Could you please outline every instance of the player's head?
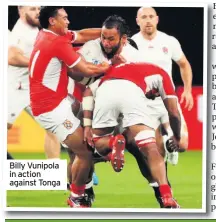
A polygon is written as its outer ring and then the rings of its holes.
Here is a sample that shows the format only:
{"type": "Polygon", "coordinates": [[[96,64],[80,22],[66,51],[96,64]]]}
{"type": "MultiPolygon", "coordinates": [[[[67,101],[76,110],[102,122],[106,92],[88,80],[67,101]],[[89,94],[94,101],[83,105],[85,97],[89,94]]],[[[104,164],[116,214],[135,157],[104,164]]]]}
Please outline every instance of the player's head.
{"type": "Polygon", "coordinates": [[[69,22],[67,13],[66,12],[62,6],[44,6],[46,7],[42,7],[40,12],[39,19],[42,28],[53,30],[52,31],[59,35],[64,35],[67,33],[68,29],[69,22]]]}
{"type": "Polygon", "coordinates": [[[109,16],[104,22],[102,26],[101,37],[101,47],[104,53],[110,58],[112,58],[127,41],[127,38],[129,34],[129,28],[126,23],[124,19],[122,17],[115,15],[111,15],[113,16],[109,16]]]}
{"type": "Polygon", "coordinates": [[[137,16],[136,20],[137,24],[140,28],[141,32],[146,35],[151,35],[155,33],[157,29],[157,26],[159,19],[156,12],[154,8],[150,7],[149,8],[141,7],[137,12],[137,16]]]}
{"type": "Polygon", "coordinates": [[[18,6],[18,12],[20,17],[23,21],[31,26],[36,27],[40,26],[39,19],[40,8],[42,7],[39,6],[18,6]]]}

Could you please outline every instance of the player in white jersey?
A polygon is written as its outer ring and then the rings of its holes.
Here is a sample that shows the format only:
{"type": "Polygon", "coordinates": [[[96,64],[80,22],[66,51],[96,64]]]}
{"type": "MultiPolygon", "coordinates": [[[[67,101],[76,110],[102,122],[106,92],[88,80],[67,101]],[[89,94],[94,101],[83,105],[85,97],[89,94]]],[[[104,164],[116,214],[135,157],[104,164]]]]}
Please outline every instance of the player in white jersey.
{"type": "MultiPolygon", "coordinates": [[[[83,47],[78,52],[89,62],[96,63],[100,63],[104,61],[112,62],[114,57],[115,61],[119,58],[120,62],[123,60],[131,62],[143,61],[138,51],[128,43],[128,36],[129,32],[124,20],[118,16],[110,16],[104,21],[102,28],[102,33],[101,38],[85,43],[83,47]]],[[[130,144],[127,144],[126,147],[129,151],[136,159],[139,166],[141,172],[143,176],[147,178],[149,182],[153,181],[147,167],[144,159],[136,145],[135,147],[130,144]]],[[[88,112],[89,108],[93,107],[91,104],[94,96],[95,90],[98,86],[98,81],[96,81],[86,89],[83,100],[83,104],[84,116],[86,111],[88,112]]],[[[84,118],[84,125],[85,126],[86,141],[91,127],[87,128],[91,125],[88,118],[84,118]]],[[[153,187],[157,200],[161,205],[160,193],[158,187],[153,187]]],[[[88,84],[95,80],[95,79],[88,80],[90,79],[85,78],[82,82],[85,84],[88,83],[88,84]]]]}
{"type": "MultiPolygon", "coordinates": [[[[80,53],[85,60],[94,64],[99,64],[103,62],[107,62],[111,63],[111,59],[116,56],[121,57],[121,56],[125,58],[130,61],[134,61],[137,56],[138,51],[133,47],[129,44],[128,39],[129,29],[124,20],[120,16],[114,15],[107,18],[104,23],[102,29],[101,38],[100,38],[86,42],[80,49],[77,53],[80,53]]],[[[84,78],[80,82],[85,85],[88,85],[95,81],[96,78],[92,77],[92,78],[84,78]]],[[[73,80],[70,80],[69,87],[69,93],[72,94],[74,89],[73,84],[73,80]]],[[[91,199],[93,191],[91,185],[86,191],[91,199]]],[[[99,161],[98,157],[95,161],[99,161]]],[[[70,174],[69,177],[73,177],[70,174]]]]}
{"type": "MultiPolygon", "coordinates": [[[[20,16],[12,30],[10,34],[9,43],[8,64],[9,62],[8,73],[8,129],[11,128],[15,120],[20,114],[24,108],[31,116],[31,111],[29,108],[30,101],[29,94],[29,75],[28,68],[29,60],[33,47],[36,37],[39,31],[39,26],[40,26],[38,18],[40,10],[40,6],[18,6],[19,17],[20,16]]],[[[52,133],[47,133],[45,137],[45,151],[48,158],[55,158],[59,155],[60,151],[60,145],[56,137],[52,133]]]]}
{"type": "MultiPolygon", "coordinates": [[[[141,54],[146,61],[156,64],[165,70],[169,74],[172,80],[172,60],[176,62],[180,69],[181,74],[184,85],[184,92],[182,93],[180,103],[185,102],[185,108],[191,110],[193,106],[193,99],[191,91],[192,89],[192,70],[190,64],[187,59],[182,50],[181,46],[179,42],[176,38],[158,30],[157,29],[158,22],[159,20],[156,12],[154,8],[145,8],[143,7],[138,10],[136,19],[137,23],[140,28],[140,32],[134,35],[132,38],[136,43],[141,54]]],[[[170,128],[168,117],[166,110],[160,98],[156,99],[156,100],[149,103],[153,115],[157,118],[158,122],[158,126],[162,124],[165,129],[168,136],[164,136],[160,141],[159,147],[163,148],[167,138],[171,136],[172,132],[170,128]]],[[[182,122],[180,147],[181,147],[180,151],[185,151],[188,147],[188,133],[187,126],[181,113],[182,122]]],[[[178,153],[176,152],[171,153],[167,152],[168,160],[173,164],[177,164],[178,160],[178,153]]],[[[158,127],[157,133],[158,137],[160,137],[159,129],[158,127]]]]}

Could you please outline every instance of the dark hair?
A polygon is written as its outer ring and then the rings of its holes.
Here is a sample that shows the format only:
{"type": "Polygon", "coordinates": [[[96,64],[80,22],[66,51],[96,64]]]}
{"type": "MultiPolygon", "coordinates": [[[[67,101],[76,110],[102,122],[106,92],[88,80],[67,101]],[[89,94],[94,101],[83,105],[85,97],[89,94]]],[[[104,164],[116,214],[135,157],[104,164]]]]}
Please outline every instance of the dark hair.
{"type": "Polygon", "coordinates": [[[108,29],[116,28],[120,35],[121,38],[124,34],[125,35],[129,36],[130,35],[130,31],[128,25],[127,25],[125,20],[121,17],[117,15],[113,15],[109,16],[103,23],[103,27],[104,26],[108,29]]]}
{"type": "Polygon", "coordinates": [[[63,6],[45,6],[41,7],[39,18],[40,24],[42,28],[48,28],[49,24],[50,26],[49,22],[49,18],[51,17],[55,17],[58,13],[58,10],[63,8],[63,6]]]}

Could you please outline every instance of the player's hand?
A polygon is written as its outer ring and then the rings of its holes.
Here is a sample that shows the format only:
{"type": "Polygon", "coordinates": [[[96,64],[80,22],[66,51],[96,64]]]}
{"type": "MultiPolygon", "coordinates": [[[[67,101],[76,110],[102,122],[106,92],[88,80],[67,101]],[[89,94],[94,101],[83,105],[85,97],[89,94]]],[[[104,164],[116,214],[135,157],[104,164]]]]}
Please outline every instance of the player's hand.
{"type": "Polygon", "coordinates": [[[101,73],[105,73],[110,67],[109,63],[105,62],[103,62],[98,65],[100,67],[101,71],[101,73]]]}
{"type": "Polygon", "coordinates": [[[182,92],[180,103],[183,103],[185,100],[185,104],[184,108],[187,108],[189,112],[193,107],[194,103],[193,97],[191,92],[189,91],[184,90],[183,94],[182,92]]]}
{"type": "Polygon", "coordinates": [[[100,66],[106,69],[108,69],[110,66],[108,62],[103,62],[99,64],[101,65],[100,66]]]}
{"type": "Polygon", "coordinates": [[[153,100],[157,97],[161,96],[160,95],[158,91],[158,89],[154,88],[150,90],[145,93],[146,98],[153,100]]]}
{"type": "Polygon", "coordinates": [[[170,137],[167,141],[166,143],[166,147],[169,153],[170,152],[178,151],[179,147],[179,140],[175,140],[177,139],[173,136],[174,137],[170,137]]]}
{"type": "Polygon", "coordinates": [[[86,126],[84,129],[84,142],[86,142],[92,147],[94,147],[94,144],[92,139],[93,137],[92,132],[92,128],[90,126],[86,126]]]}
{"type": "Polygon", "coordinates": [[[118,54],[117,55],[113,55],[115,56],[111,59],[113,65],[124,63],[128,62],[127,61],[122,55],[118,54]]]}

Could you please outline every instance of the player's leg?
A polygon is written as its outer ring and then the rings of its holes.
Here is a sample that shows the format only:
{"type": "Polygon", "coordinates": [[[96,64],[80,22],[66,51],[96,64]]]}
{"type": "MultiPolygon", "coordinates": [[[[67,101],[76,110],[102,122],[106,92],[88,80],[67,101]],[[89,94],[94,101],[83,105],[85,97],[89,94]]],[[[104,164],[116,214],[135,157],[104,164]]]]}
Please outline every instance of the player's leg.
{"type": "Polygon", "coordinates": [[[118,124],[117,120],[120,113],[119,109],[120,109],[122,98],[124,98],[124,94],[119,87],[119,80],[111,80],[103,83],[97,90],[97,94],[95,100],[95,106],[93,114],[93,123],[92,121],[93,140],[95,145],[96,151],[100,156],[105,156],[110,154],[111,158],[111,163],[113,168],[116,172],[120,172],[122,170],[124,163],[124,154],[125,140],[123,136],[119,134],[113,136],[115,128],[118,124]]]}
{"type": "Polygon", "coordinates": [[[60,156],[61,148],[60,143],[57,137],[52,133],[48,131],[46,131],[44,145],[44,150],[47,158],[50,159],[56,159],[60,158],[60,156]]]}
{"type": "Polygon", "coordinates": [[[166,151],[167,155],[167,159],[171,164],[176,165],[178,161],[178,153],[179,152],[183,152],[187,150],[188,148],[188,131],[187,126],[179,104],[178,103],[178,108],[180,113],[181,119],[181,139],[179,145],[179,149],[178,152],[172,152],[170,152],[168,151],[167,142],[169,139],[169,138],[173,136],[173,133],[171,129],[170,125],[168,121],[168,116],[165,116],[164,114],[164,118],[162,118],[163,127],[165,131],[165,135],[163,135],[163,143],[162,148],[163,146],[166,151]]]}
{"type": "Polygon", "coordinates": [[[67,146],[69,150],[75,154],[75,158],[71,168],[72,175],[71,194],[68,200],[68,204],[72,207],[89,207],[90,205],[84,196],[85,186],[92,164],[92,153],[87,147],[85,143],[83,143],[83,129],[79,126],[80,122],[73,114],[71,110],[71,103],[66,97],[55,109],[50,112],[42,114],[34,118],[46,129],[49,129],[53,133],[55,133],[60,142],[67,146]]]}
{"type": "MultiPolygon", "coordinates": [[[[70,96],[73,100],[72,106],[72,110],[75,116],[81,121],[81,126],[82,124],[83,116],[82,107],[81,103],[78,101],[80,100],[78,100],[71,95],[70,96]]],[[[98,177],[94,171],[92,176],[93,180],[93,185],[98,185],[99,181],[98,177]]]]}
{"type": "Polygon", "coordinates": [[[135,142],[139,149],[141,154],[146,160],[147,165],[152,176],[159,186],[159,190],[161,197],[163,206],[161,207],[168,208],[175,208],[179,207],[176,201],[173,199],[171,189],[167,182],[166,171],[164,160],[158,151],[155,138],[155,132],[150,128],[144,125],[133,125],[135,126],[130,126],[128,131],[126,132],[131,135],[128,137],[133,137],[135,141],[128,141],[131,142],[135,142]]]}
{"type": "MultiPolygon", "coordinates": [[[[146,178],[149,184],[152,188],[154,192],[154,194],[161,208],[163,205],[160,193],[158,184],[157,184],[153,178],[152,179],[151,173],[148,167],[148,165],[145,158],[141,153],[141,152],[135,143],[130,143],[126,142],[126,147],[129,152],[130,153],[134,156],[136,160],[139,167],[139,169],[143,177],[146,178]]],[[[127,139],[126,140],[127,142],[127,139]]]]}
{"type": "Polygon", "coordinates": [[[93,139],[95,146],[95,151],[98,155],[102,156],[106,157],[104,156],[110,155],[110,161],[114,170],[117,172],[119,172],[123,169],[124,165],[124,155],[125,143],[125,139],[121,134],[113,135],[114,129],[114,127],[109,127],[105,128],[94,128],[93,131],[93,139]]]}
{"type": "MultiPolygon", "coordinates": [[[[45,154],[48,160],[49,159],[59,159],[60,157],[61,147],[60,143],[58,139],[54,134],[49,131],[46,131],[44,141],[44,148],[45,154]]],[[[25,109],[25,110],[31,118],[32,117],[34,121],[35,120],[33,116],[32,111],[30,106],[27,106],[25,109]]]]}
{"type": "MultiPolygon", "coordinates": [[[[143,93],[140,88],[133,85],[133,90],[132,85],[127,87],[128,91],[131,86],[130,92],[132,91],[134,94],[130,101],[131,102],[127,101],[124,106],[123,119],[123,127],[127,127],[128,129],[126,132],[127,138],[129,143],[135,143],[139,149],[141,154],[143,158],[139,158],[140,162],[144,163],[143,159],[145,160],[149,169],[152,178],[154,178],[154,181],[158,183],[161,197],[162,197],[163,207],[178,207],[177,203],[176,203],[172,197],[171,190],[169,186],[167,181],[165,164],[163,158],[159,152],[156,144],[155,133],[154,126],[155,128],[155,122],[150,115],[151,111],[147,106],[147,102],[145,96],[144,98],[143,93]]],[[[149,177],[147,178],[151,181],[149,177]]]]}
{"type": "Polygon", "coordinates": [[[71,134],[69,134],[63,142],[67,145],[68,149],[74,153],[75,157],[72,165],[70,170],[72,175],[72,182],[70,186],[71,194],[68,200],[68,204],[72,207],[76,207],[77,205],[81,207],[85,207],[90,206],[90,203],[87,203],[84,197],[85,185],[87,180],[88,180],[90,169],[92,165],[92,155],[91,151],[88,150],[86,145],[83,141],[83,128],[79,127],[71,134]]]}
{"type": "MultiPolygon", "coordinates": [[[[89,203],[93,204],[92,203],[94,202],[95,196],[93,188],[93,183],[92,179],[93,175],[92,177],[94,170],[94,163],[92,163],[92,165],[89,175],[87,182],[86,180],[85,191],[85,195],[87,196],[89,203]]],[[[68,179],[67,189],[69,190],[71,189],[72,179],[72,172],[71,170],[73,162],[74,162],[75,156],[74,152],[72,152],[72,151],[68,149],[68,154],[70,159],[69,160],[67,169],[68,179]]]]}

